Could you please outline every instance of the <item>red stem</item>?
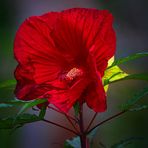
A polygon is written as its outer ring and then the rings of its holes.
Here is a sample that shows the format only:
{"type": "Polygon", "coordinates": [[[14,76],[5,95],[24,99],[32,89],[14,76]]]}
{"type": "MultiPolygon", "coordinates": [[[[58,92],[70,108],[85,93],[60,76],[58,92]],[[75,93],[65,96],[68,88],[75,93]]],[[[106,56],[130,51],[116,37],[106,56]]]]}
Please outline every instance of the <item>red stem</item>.
{"type": "Polygon", "coordinates": [[[78,136],[79,136],[79,133],[75,132],[75,131],[68,128],[57,123],[44,119],[41,120],[48,123],[49,123],[62,128],[71,132],[78,136]]]}
{"type": "Polygon", "coordinates": [[[86,134],[87,132],[91,126],[96,117],[98,113],[95,113],[93,117],[88,126],[86,130],[86,134]]]}
{"type": "Polygon", "coordinates": [[[71,120],[67,114],[65,114],[65,116],[69,122],[73,127],[77,133],[80,133],[77,129],[76,127],[71,120]]]}
{"type": "Polygon", "coordinates": [[[121,112],[120,112],[110,117],[99,123],[87,132],[87,134],[88,134],[96,128],[106,122],[111,120],[112,119],[121,115],[127,111],[123,111],[121,112]]]}
{"type": "Polygon", "coordinates": [[[87,137],[87,135],[84,130],[83,116],[83,105],[80,105],[80,113],[79,111],[80,118],[80,122],[79,123],[81,135],[80,134],[81,148],[89,148],[89,143],[87,137]]]}

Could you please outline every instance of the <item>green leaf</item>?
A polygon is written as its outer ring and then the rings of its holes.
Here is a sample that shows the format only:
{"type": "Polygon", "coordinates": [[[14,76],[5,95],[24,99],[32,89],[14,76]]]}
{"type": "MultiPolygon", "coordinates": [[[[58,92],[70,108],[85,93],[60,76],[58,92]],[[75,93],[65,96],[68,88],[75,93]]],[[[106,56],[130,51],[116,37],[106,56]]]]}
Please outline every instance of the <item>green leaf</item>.
{"type": "Polygon", "coordinates": [[[103,81],[105,90],[107,91],[108,87],[108,84],[114,83],[122,80],[128,80],[132,79],[137,80],[143,80],[148,81],[148,74],[128,74],[124,72],[117,66],[114,66],[112,67],[108,69],[107,68],[104,74],[103,81]]]}
{"type": "Polygon", "coordinates": [[[22,107],[19,113],[18,114],[22,113],[28,109],[28,108],[32,108],[32,107],[37,105],[40,104],[47,102],[47,100],[45,99],[38,99],[29,101],[25,101],[14,99],[16,100],[12,100],[3,102],[0,103],[0,108],[14,107],[18,107],[22,106],[22,107]]]}
{"type": "Polygon", "coordinates": [[[12,80],[8,80],[0,82],[0,88],[12,87],[16,85],[16,80],[14,79],[10,79],[12,80]]]}
{"type": "Polygon", "coordinates": [[[108,87],[108,86],[111,82],[112,83],[123,80],[135,79],[144,80],[148,81],[148,74],[128,74],[121,70],[117,65],[127,62],[131,60],[133,60],[141,57],[148,56],[148,52],[144,52],[146,53],[140,53],[134,54],[124,58],[122,58],[118,60],[114,60],[114,57],[110,59],[108,63],[108,67],[105,71],[103,79],[104,87],[104,88],[107,93],[108,87]]]}
{"type": "Polygon", "coordinates": [[[111,148],[125,148],[125,146],[126,146],[133,143],[134,142],[141,140],[145,140],[144,139],[143,137],[130,137],[132,138],[128,138],[124,140],[122,140],[119,142],[111,146],[111,148]]]}
{"type": "Polygon", "coordinates": [[[107,80],[105,84],[103,85],[105,85],[117,82],[123,80],[132,80],[130,79],[137,80],[143,80],[148,81],[148,74],[131,74],[127,75],[123,73],[119,73],[121,74],[118,74],[107,80]]]}
{"type": "MultiPolygon", "coordinates": [[[[111,74],[111,70],[110,72],[107,68],[104,73],[104,77],[102,79],[104,84],[106,80],[107,83],[108,76],[109,78],[111,74]]],[[[106,67],[110,67],[114,61],[114,55],[108,62],[108,66],[106,67]]],[[[104,89],[106,93],[108,89],[108,87],[110,85],[105,84],[107,85],[104,85],[104,89]]]]}
{"type": "Polygon", "coordinates": [[[2,102],[0,102],[0,108],[12,107],[21,106],[27,103],[26,102],[26,101],[19,100],[15,99],[15,100],[6,101],[2,102]]]}
{"type": "Polygon", "coordinates": [[[46,101],[47,103],[47,99],[35,99],[37,100],[27,101],[26,102],[20,110],[17,115],[19,115],[26,111],[28,109],[33,107],[34,106],[45,103],[46,101]]]}
{"type": "Polygon", "coordinates": [[[40,111],[39,116],[40,119],[44,119],[44,117],[46,113],[47,106],[45,105],[46,104],[42,105],[42,107],[40,111]]]}
{"type": "Polygon", "coordinates": [[[79,103],[77,101],[73,106],[76,118],[78,115],[80,110],[79,105],[79,103]]]}
{"type": "Polygon", "coordinates": [[[3,108],[18,106],[22,106],[22,107],[15,117],[4,118],[0,120],[0,129],[15,129],[15,128],[23,126],[24,124],[33,122],[38,121],[43,119],[46,112],[46,109],[43,103],[47,102],[47,100],[45,99],[38,99],[30,101],[14,100],[8,101],[1,103],[0,102],[0,107],[3,108]],[[43,106],[40,112],[39,117],[35,115],[27,114],[23,114],[26,110],[33,107],[33,106],[40,105],[38,104],[43,104],[43,106]]]}
{"type": "Polygon", "coordinates": [[[71,140],[66,140],[64,144],[64,148],[81,148],[80,138],[78,137],[76,137],[71,140]]]}
{"type": "Polygon", "coordinates": [[[0,129],[13,129],[19,127],[20,127],[28,123],[30,123],[35,122],[40,120],[41,119],[37,116],[33,114],[34,115],[30,114],[22,114],[16,117],[11,117],[0,119],[0,129]]]}
{"type": "Polygon", "coordinates": [[[127,75],[128,77],[128,74],[122,71],[118,66],[113,66],[115,67],[112,67],[108,69],[107,68],[104,74],[103,80],[104,86],[105,91],[107,91],[108,87],[108,83],[109,84],[112,82],[125,78],[127,75]]]}
{"type": "Polygon", "coordinates": [[[137,53],[126,57],[122,58],[119,59],[114,61],[108,68],[108,69],[116,65],[122,64],[126,62],[130,61],[143,57],[148,56],[148,52],[144,52],[142,53],[137,53]]]}
{"type": "Polygon", "coordinates": [[[134,104],[135,106],[135,103],[141,99],[143,97],[148,94],[148,87],[145,88],[141,90],[133,96],[134,97],[130,99],[126,102],[128,103],[126,103],[121,106],[122,110],[129,110],[134,104]]]}

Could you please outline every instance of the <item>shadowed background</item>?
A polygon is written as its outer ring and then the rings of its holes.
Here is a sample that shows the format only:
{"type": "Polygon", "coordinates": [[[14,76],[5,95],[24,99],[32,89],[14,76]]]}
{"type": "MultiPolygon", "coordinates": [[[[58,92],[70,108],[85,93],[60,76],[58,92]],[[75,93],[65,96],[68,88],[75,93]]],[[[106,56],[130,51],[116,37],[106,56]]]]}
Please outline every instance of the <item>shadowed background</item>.
{"type": "MultiPolygon", "coordinates": [[[[147,18],[148,12],[147,8],[148,4],[148,0],[77,0],[14,0],[12,1],[8,0],[0,0],[0,82],[9,79],[13,78],[13,72],[16,66],[16,63],[13,57],[13,41],[15,33],[19,26],[24,20],[26,18],[33,15],[40,15],[49,11],[57,11],[74,7],[88,7],[102,9],[109,9],[114,16],[114,25],[117,35],[117,51],[116,56],[117,58],[126,56],[133,53],[147,51],[148,27],[148,20],[147,18]]],[[[61,148],[65,139],[75,136],[68,132],[52,125],[48,125],[45,123],[39,122],[37,123],[29,124],[18,130],[11,135],[7,130],[0,130],[0,148],[21,148],[61,148]]],[[[148,127],[147,129],[148,120],[146,116],[148,112],[146,110],[141,112],[128,113],[119,118],[109,122],[99,128],[97,134],[94,139],[95,146],[98,148],[97,144],[99,140],[108,147],[121,140],[132,137],[139,137],[143,140],[136,141],[135,144],[128,145],[127,148],[146,148],[148,145],[148,127]]],[[[147,84],[145,82],[137,81],[124,81],[126,82],[121,82],[111,85],[111,86],[108,92],[108,109],[105,113],[98,115],[96,122],[101,120],[119,110],[119,104],[124,102],[132,96],[136,90],[138,90],[147,84]]],[[[120,67],[128,73],[137,73],[148,72],[147,67],[147,58],[142,58],[142,59],[131,62],[120,67]]],[[[62,115],[49,111],[48,112],[46,117],[51,120],[56,121],[66,126],[70,126],[62,115]]],[[[0,94],[3,100],[14,96],[12,90],[5,92],[4,90],[0,90],[0,94]]],[[[86,108],[85,118],[87,124],[93,113],[86,108]]],[[[4,112],[0,110],[1,117],[3,116],[4,112]]],[[[13,113],[10,109],[7,114],[13,113]]]]}

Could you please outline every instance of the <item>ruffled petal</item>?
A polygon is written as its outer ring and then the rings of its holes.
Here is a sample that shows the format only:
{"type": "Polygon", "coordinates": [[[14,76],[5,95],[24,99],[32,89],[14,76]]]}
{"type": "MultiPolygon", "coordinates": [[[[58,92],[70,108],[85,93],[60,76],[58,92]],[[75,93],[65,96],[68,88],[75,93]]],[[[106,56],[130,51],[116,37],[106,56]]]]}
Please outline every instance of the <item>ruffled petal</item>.
{"type": "Polygon", "coordinates": [[[49,13],[42,16],[36,16],[26,19],[17,32],[16,35],[14,43],[14,53],[15,57],[19,64],[16,69],[15,72],[15,76],[18,82],[16,88],[15,92],[16,96],[20,99],[26,99],[24,100],[34,99],[42,94],[42,93],[47,91],[47,89],[43,87],[39,89],[39,85],[48,82],[48,85],[52,84],[53,85],[57,85],[57,80],[55,83],[55,79],[57,79],[59,73],[66,63],[63,57],[59,54],[54,45],[52,38],[50,37],[50,33],[53,26],[56,20],[58,13],[49,13]]]}
{"type": "Polygon", "coordinates": [[[102,77],[107,66],[108,61],[113,55],[115,51],[115,43],[116,45],[115,34],[112,25],[113,16],[106,10],[101,10],[82,8],[73,8],[57,13],[48,13],[41,16],[35,16],[28,19],[22,24],[16,35],[14,46],[14,51],[15,57],[19,64],[18,65],[15,72],[15,76],[17,80],[17,84],[15,92],[16,96],[20,99],[27,100],[38,98],[47,98],[49,102],[53,104],[61,110],[67,112],[73,105],[77,101],[84,98],[89,107],[93,109],[94,111],[99,112],[105,111],[106,107],[106,95],[102,83],[102,77]],[[78,69],[83,69],[84,77],[78,78],[73,77],[75,80],[69,85],[65,77],[70,70],[75,68],[78,69]]]}
{"type": "Polygon", "coordinates": [[[112,43],[112,36],[113,38],[112,31],[112,15],[106,10],[101,10],[82,8],[72,8],[74,9],[69,9],[64,11],[59,15],[58,20],[52,33],[52,36],[54,39],[55,44],[60,52],[70,56],[73,57],[76,61],[76,63],[81,64],[86,60],[87,56],[92,48],[93,45],[94,47],[95,48],[91,51],[94,55],[97,60],[97,61],[103,59],[104,57],[108,59],[110,56],[110,54],[113,54],[115,49],[109,48],[108,44],[112,43]],[[103,46],[107,46],[107,48],[105,47],[103,46]]]}
{"type": "Polygon", "coordinates": [[[111,14],[108,14],[102,21],[102,26],[101,24],[99,30],[98,34],[90,51],[92,55],[93,55],[96,60],[96,63],[98,71],[102,74],[100,75],[103,76],[104,74],[104,72],[108,64],[108,60],[113,56],[114,56],[116,48],[116,37],[115,32],[112,26],[113,20],[113,18],[111,14]]]}
{"type": "Polygon", "coordinates": [[[100,74],[98,80],[95,81],[90,84],[89,85],[87,88],[85,96],[86,102],[88,106],[96,112],[103,112],[105,111],[107,107],[106,102],[106,94],[104,90],[104,88],[102,84],[102,80],[100,74]]]}
{"type": "Polygon", "coordinates": [[[87,80],[89,79],[83,78],[76,82],[73,86],[68,89],[64,90],[57,90],[55,89],[47,92],[43,97],[46,98],[46,95],[50,103],[54,104],[54,105],[62,111],[64,112],[68,112],[76,101],[77,101],[81,98],[84,91],[88,85],[90,81],[87,80]]]}

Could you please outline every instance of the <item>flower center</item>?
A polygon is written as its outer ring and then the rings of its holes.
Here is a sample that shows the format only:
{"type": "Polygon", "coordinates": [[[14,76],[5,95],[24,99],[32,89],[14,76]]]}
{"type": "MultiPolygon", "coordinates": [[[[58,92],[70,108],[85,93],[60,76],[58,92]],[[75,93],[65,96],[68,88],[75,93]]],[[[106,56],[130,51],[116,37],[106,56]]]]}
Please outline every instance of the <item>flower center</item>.
{"type": "Polygon", "coordinates": [[[73,68],[66,74],[65,79],[68,80],[72,81],[73,80],[77,77],[82,76],[83,75],[83,71],[80,69],[73,67],[75,68],[73,68]]]}

